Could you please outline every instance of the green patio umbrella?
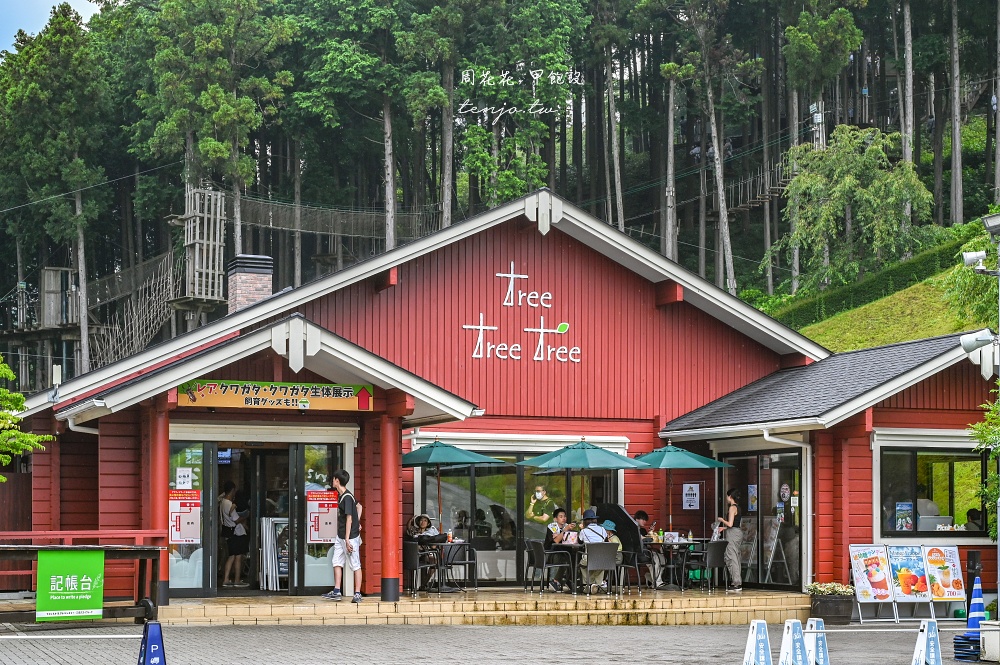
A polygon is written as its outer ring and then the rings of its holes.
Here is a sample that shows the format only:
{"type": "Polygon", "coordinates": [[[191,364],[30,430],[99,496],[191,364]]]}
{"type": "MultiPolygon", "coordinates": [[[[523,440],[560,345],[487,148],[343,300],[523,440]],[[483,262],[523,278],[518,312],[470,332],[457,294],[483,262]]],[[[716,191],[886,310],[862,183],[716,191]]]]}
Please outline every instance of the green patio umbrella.
{"type": "MultiPolygon", "coordinates": [[[[584,438],[579,442],[516,464],[520,465],[553,470],[559,469],[570,470],[608,470],[648,468],[647,464],[638,460],[624,456],[586,442],[584,438]]],[[[584,495],[584,485],[581,481],[581,510],[583,509],[584,495]]]]}
{"type": "Polygon", "coordinates": [[[733,468],[730,464],[700,455],[672,445],[668,439],[668,445],[635,458],[644,462],[651,468],[668,470],[669,524],[669,530],[673,532],[672,523],[672,492],[673,486],[672,469],[698,469],[733,468]]]}
{"type": "Polygon", "coordinates": [[[506,464],[502,460],[459,448],[455,446],[441,442],[436,437],[433,443],[404,454],[401,459],[403,467],[436,467],[439,517],[439,528],[443,529],[440,470],[442,465],[449,466],[454,466],[484,464],[506,464]]]}

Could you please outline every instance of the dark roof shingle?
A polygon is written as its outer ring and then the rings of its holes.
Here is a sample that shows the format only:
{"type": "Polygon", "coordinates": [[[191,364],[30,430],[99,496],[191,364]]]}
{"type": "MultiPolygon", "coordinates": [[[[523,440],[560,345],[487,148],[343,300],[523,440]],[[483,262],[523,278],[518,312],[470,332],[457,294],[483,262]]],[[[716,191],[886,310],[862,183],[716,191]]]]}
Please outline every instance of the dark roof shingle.
{"type": "Polygon", "coordinates": [[[809,365],[782,370],[761,379],[667,423],[661,431],[666,435],[674,431],[731,426],[778,421],[816,418],[856,398],[957,347],[961,333],[944,336],[837,354],[809,365]]]}

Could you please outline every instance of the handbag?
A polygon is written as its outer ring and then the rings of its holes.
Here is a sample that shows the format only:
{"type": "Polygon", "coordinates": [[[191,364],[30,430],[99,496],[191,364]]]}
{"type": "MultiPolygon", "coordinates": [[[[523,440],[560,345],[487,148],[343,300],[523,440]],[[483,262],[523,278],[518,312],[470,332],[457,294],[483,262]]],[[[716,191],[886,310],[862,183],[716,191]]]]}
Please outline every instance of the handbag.
{"type": "Polygon", "coordinates": [[[235,527],[225,526],[227,525],[222,525],[220,530],[220,534],[222,538],[229,539],[235,535],[235,527]]]}

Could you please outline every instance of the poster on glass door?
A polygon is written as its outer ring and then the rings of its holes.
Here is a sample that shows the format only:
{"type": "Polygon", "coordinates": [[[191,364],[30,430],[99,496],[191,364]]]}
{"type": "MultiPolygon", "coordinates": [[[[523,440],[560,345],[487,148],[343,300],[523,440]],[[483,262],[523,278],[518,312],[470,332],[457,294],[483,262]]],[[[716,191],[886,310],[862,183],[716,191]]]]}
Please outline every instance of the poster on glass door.
{"type": "Polygon", "coordinates": [[[173,489],[168,492],[169,526],[169,532],[168,536],[170,544],[201,544],[201,491],[189,489],[173,489]]]}
{"type": "Polygon", "coordinates": [[[306,492],[307,516],[308,531],[306,540],[310,544],[334,544],[337,534],[338,494],[334,491],[319,491],[311,490],[306,492]]]}

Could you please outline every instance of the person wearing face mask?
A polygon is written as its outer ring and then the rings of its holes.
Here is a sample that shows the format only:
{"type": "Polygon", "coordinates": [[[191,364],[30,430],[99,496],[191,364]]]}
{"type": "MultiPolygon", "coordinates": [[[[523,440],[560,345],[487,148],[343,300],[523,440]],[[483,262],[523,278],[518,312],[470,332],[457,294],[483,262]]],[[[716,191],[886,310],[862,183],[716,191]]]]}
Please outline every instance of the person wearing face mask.
{"type": "Polygon", "coordinates": [[[525,515],[525,519],[542,524],[547,524],[552,520],[556,506],[554,502],[548,497],[546,489],[540,485],[535,487],[535,491],[530,500],[525,515]]]}

